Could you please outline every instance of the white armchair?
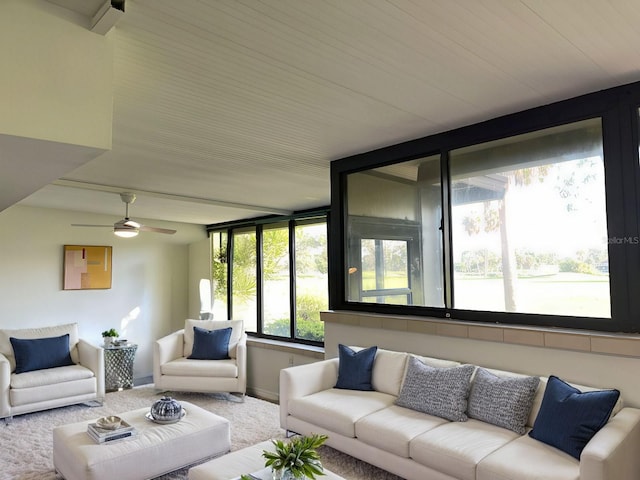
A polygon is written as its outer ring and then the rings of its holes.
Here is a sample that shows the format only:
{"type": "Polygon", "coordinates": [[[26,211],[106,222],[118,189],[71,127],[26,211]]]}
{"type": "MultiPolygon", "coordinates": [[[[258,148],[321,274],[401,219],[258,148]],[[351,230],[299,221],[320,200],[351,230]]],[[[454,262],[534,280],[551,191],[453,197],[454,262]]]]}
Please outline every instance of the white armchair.
{"type": "Polygon", "coordinates": [[[216,392],[224,392],[246,394],[246,343],[247,337],[243,330],[243,322],[239,320],[219,321],[186,319],[185,328],[170,334],[156,341],[154,345],[153,370],[153,376],[155,388],[160,391],[183,391],[211,393],[216,392]],[[232,327],[228,350],[229,359],[211,360],[200,360],[187,358],[192,354],[194,343],[194,327],[198,327],[208,330],[215,330],[232,327]]]}
{"type": "Polygon", "coordinates": [[[103,402],[105,394],[103,349],[78,338],[77,323],[69,324],[36,328],[14,329],[0,329],[0,418],[10,419],[12,416],[64,406],[92,401],[103,402]],[[33,340],[61,336],[69,334],[69,349],[72,365],[16,373],[16,361],[12,344],[10,338],[33,340]]]}

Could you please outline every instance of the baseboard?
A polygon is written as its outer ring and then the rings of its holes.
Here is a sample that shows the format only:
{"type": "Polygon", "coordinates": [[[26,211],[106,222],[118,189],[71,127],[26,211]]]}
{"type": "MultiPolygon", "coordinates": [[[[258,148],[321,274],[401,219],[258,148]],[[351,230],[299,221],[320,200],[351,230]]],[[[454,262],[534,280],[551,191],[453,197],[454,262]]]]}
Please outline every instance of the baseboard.
{"type": "Polygon", "coordinates": [[[279,394],[267,390],[256,388],[247,388],[247,394],[254,397],[274,403],[279,404],[279,394]]]}
{"type": "Polygon", "coordinates": [[[152,384],[153,382],[153,376],[145,376],[147,377],[135,378],[134,379],[134,386],[139,386],[143,385],[152,384]]]}

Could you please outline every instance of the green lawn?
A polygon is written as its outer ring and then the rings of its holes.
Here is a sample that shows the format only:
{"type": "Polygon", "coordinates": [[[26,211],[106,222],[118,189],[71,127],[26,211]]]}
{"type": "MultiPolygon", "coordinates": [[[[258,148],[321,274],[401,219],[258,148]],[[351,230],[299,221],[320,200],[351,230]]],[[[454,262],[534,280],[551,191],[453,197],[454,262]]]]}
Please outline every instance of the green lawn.
{"type": "MultiPolygon", "coordinates": [[[[593,275],[574,273],[557,273],[559,274],[537,277],[518,278],[516,294],[517,312],[532,313],[610,318],[609,276],[603,275],[593,275]]],[[[456,276],[455,285],[455,304],[456,308],[496,311],[504,311],[503,279],[467,278],[456,276]]]]}

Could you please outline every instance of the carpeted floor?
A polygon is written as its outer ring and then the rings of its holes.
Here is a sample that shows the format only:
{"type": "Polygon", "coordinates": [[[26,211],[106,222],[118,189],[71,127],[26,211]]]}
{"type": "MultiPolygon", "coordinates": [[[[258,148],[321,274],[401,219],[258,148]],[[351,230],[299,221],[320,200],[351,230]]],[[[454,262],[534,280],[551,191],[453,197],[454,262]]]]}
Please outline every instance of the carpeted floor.
{"type": "MultiPolygon", "coordinates": [[[[15,417],[8,426],[0,422],[0,480],[61,480],[60,476],[55,474],[52,461],[52,429],[56,426],[100,417],[149,406],[160,397],[151,386],[143,386],[121,392],[108,393],[103,406],[93,407],[78,405],[24,415],[15,417]]],[[[176,399],[190,402],[230,420],[231,430],[232,450],[236,450],[270,438],[283,438],[284,432],[279,428],[278,405],[247,396],[243,402],[233,396],[218,394],[174,393],[176,399]]],[[[321,447],[321,457],[325,467],[349,480],[398,480],[398,477],[328,447],[321,447]]],[[[187,468],[158,478],[164,480],[187,480],[187,468]]]]}

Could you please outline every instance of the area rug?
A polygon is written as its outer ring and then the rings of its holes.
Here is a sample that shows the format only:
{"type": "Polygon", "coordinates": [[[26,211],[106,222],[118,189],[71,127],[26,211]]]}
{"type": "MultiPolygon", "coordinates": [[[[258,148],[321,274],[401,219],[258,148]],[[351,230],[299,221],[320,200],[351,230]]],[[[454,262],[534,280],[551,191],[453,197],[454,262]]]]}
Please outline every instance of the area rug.
{"type": "MultiPolygon", "coordinates": [[[[17,416],[7,425],[0,421],[0,480],[62,480],[54,471],[52,460],[52,431],[55,426],[111,415],[152,405],[160,397],[151,386],[141,386],[130,390],[108,393],[102,406],[77,405],[17,416]]],[[[284,432],[279,426],[279,410],[276,404],[246,396],[243,402],[233,395],[215,394],[171,393],[174,398],[192,403],[228,419],[231,425],[232,451],[272,438],[284,438],[284,432]]],[[[323,464],[331,471],[350,480],[400,480],[396,476],[323,445],[320,451],[323,464]]],[[[189,476],[186,468],[157,478],[161,480],[186,480],[189,476]]]]}

